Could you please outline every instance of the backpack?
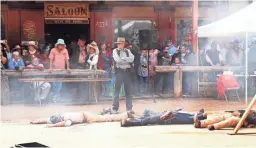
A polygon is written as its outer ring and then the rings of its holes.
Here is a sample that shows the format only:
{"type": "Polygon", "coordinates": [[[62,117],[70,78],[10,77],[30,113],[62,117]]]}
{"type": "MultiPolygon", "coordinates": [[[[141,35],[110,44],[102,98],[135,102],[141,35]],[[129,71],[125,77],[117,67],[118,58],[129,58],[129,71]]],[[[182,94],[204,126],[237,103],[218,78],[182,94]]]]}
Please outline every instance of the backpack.
{"type": "MultiPolygon", "coordinates": [[[[131,68],[131,72],[134,72],[134,63],[132,63],[134,62],[130,63],[131,68]]],[[[129,53],[128,50],[125,50],[126,56],[129,57],[129,53]]],[[[113,60],[114,64],[113,62],[114,68],[115,69],[116,68],[116,64],[115,60],[113,60]]],[[[122,50],[117,50],[117,53],[120,58],[120,51],[122,50]]]]}

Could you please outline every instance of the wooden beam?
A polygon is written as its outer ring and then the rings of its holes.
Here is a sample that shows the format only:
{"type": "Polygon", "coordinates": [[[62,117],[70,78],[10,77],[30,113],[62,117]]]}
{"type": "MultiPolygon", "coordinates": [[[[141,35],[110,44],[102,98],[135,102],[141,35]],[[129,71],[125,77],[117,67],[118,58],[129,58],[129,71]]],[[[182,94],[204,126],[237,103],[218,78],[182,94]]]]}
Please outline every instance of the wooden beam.
{"type": "Polygon", "coordinates": [[[53,70],[53,72],[51,73],[48,72],[48,70],[41,71],[39,70],[25,70],[22,72],[18,72],[14,70],[2,70],[1,73],[4,76],[16,77],[25,76],[60,76],[58,75],[67,76],[81,76],[98,75],[105,75],[107,72],[103,70],[88,70],[72,69],[70,74],[68,74],[66,70],[53,70]]]}
{"type": "Polygon", "coordinates": [[[180,98],[182,95],[182,72],[179,70],[177,70],[174,74],[174,94],[175,98],[180,98]]]}
{"type": "Polygon", "coordinates": [[[226,70],[234,71],[238,71],[243,70],[243,67],[237,66],[231,66],[233,67],[227,66],[179,66],[181,67],[175,66],[156,66],[156,72],[174,72],[178,70],[179,69],[180,69],[185,72],[203,72],[220,71],[228,71],[226,70]]]}
{"type": "Polygon", "coordinates": [[[194,52],[196,52],[197,54],[198,50],[198,38],[196,33],[198,26],[198,0],[193,0],[192,13],[192,45],[194,52]]]}
{"type": "Polygon", "coordinates": [[[242,117],[234,130],[234,134],[237,134],[238,132],[238,131],[243,124],[243,123],[247,117],[251,110],[254,105],[255,105],[256,101],[256,94],[250,103],[242,117]]]}
{"type": "Polygon", "coordinates": [[[104,82],[111,81],[111,79],[109,78],[20,78],[22,79],[18,79],[19,81],[26,82],[42,82],[40,81],[45,82],[104,82]]]}

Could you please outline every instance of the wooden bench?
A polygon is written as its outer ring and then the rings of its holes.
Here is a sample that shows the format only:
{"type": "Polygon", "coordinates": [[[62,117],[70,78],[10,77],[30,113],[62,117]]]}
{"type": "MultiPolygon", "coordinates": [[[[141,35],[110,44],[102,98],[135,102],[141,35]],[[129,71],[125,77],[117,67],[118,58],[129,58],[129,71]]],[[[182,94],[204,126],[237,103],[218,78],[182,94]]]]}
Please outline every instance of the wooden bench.
{"type": "Polygon", "coordinates": [[[88,96],[90,96],[89,100],[90,99],[94,98],[96,102],[98,101],[98,97],[99,97],[96,85],[97,86],[99,82],[104,82],[111,81],[111,79],[109,78],[105,78],[107,72],[103,70],[84,70],[72,69],[70,74],[67,73],[66,70],[55,70],[49,74],[48,70],[41,71],[37,70],[25,70],[21,73],[13,70],[3,70],[1,74],[1,104],[5,105],[9,103],[9,88],[8,77],[10,77],[17,78],[19,81],[27,83],[37,82],[41,81],[46,82],[70,82],[68,83],[75,82],[90,82],[90,87],[88,87],[92,90],[88,92],[92,93],[88,96]],[[48,77],[42,78],[34,78],[37,76],[46,76],[48,77]],[[61,76],[68,76],[70,78],[64,78],[61,76]],[[55,78],[49,78],[48,76],[52,76],[55,78]],[[78,76],[83,76],[79,78],[75,77],[78,76]],[[58,78],[60,75],[61,77],[62,78],[58,78]],[[71,78],[74,77],[76,78],[71,78]]]}
{"type": "MultiPolygon", "coordinates": [[[[182,94],[182,78],[183,72],[213,72],[230,70],[233,71],[242,71],[243,69],[243,67],[237,66],[229,67],[231,66],[185,66],[179,65],[181,66],[156,66],[156,72],[162,72],[160,73],[167,72],[174,72],[174,94],[176,98],[181,98],[182,94]]],[[[196,92],[195,91],[198,86],[199,85],[195,85],[197,82],[196,83],[197,79],[198,78],[194,79],[193,80],[192,92],[196,92]]]]}

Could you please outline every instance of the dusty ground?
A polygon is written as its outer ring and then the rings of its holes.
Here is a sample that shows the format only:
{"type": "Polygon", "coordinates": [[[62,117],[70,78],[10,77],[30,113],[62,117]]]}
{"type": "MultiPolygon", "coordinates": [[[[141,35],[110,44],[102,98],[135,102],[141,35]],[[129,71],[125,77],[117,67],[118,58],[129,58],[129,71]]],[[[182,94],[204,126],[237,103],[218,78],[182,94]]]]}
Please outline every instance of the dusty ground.
{"type": "MultiPolygon", "coordinates": [[[[77,147],[104,148],[102,147],[121,148],[157,148],[184,147],[189,148],[210,147],[223,148],[221,147],[256,148],[255,135],[231,136],[226,134],[233,131],[230,129],[218,131],[209,131],[206,129],[196,129],[191,125],[153,126],[141,127],[121,128],[119,122],[111,123],[100,123],[77,125],[65,128],[45,128],[44,125],[29,125],[29,120],[49,116],[56,113],[85,110],[97,113],[101,111],[104,108],[112,106],[110,101],[96,105],[77,106],[49,105],[41,107],[37,106],[28,106],[20,105],[2,106],[1,111],[1,121],[2,121],[0,133],[1,144],[1,148],[9,147],[15,144],[34,141],[37,141],[52,147],[65,147],[70,148],[77,147]]],[[[157,99],[155,104],[152,100],[138,100],[134,101],[134,110],[138,115],[145,109],[152,109],[157,111],[161,111],[172,108],[174,109],[180,107],[187,111],[193,112],[203,108],[211,114],[220,113],[225,110],[241,109],[247,107],[243,104],[238,102],[228,102],[223,101],[199,99],[167,100],[161,100],[157,99]]],[[[239,132],[256,132],[256,129],[243,129],[239,132]]],[[[125,104],[122,100],[120,110],[125,111],[125,104]]]]}

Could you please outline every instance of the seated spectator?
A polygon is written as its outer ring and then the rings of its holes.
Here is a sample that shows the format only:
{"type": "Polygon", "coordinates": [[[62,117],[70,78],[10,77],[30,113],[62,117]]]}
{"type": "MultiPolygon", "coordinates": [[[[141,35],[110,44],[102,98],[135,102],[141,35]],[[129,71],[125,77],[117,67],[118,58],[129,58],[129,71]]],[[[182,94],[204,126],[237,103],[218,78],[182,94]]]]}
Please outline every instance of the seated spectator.
{"type": "Polygon", "coordinates": [[[175,57],[174,62],[173,64],[172,62],[172,66],[176,66],[183,65],[181,62],[180,58],[179,57],[175,57]]]}
{"type": "Polygon", "coordinates": [[[140,64],[138,68],[138,74],[140,78],[140,87],[141,93],[145,93],[147,89],[147,85],[148,69],[148,58],[147,51],[146,49],[142,49],[140,59],[140,64]]]}
{"type": "Polygon", "coordinates": [[[97,44],[94,40],[93,42],[87,45],[87,51],[89,54],[86,59],[86,68],[92,70],[92,69],[97,70],[97,67],[99,51],[97,44]]]}
{"type": "MultiPolygon", "coordinates": [[[[34,82],[33,81],[32,86],[36,92],[35,93],[34,100],[37,101],[41,101],[46,99],[48,95],[51,88],[51,87],[50,83],[41,81],[39,82],[34,82]]],[[[36,57],[34,57],[31,62],[32,63],[24,68],[27,69],[33,69],[44,70],[44,65],[39,63],[39,59],[36,57]]]]}
{"type": "Polygon", "coordinates": [[[39,59],[36,57],[35,56],[32,60],[31,64],[30,64],[26,66],[25,65],[25,69],[33,69],[44,70],[44,65],[39,63],[39,59]]]}
{"type": "Polygon", "coordinates": [[[16,52],[13,52],[12,58],[8,60],[8,69],[12,70],[16,70],[21,71],[24,69],[24,65],[25,66],[22,58],[20,58],[19,52],[15,51],[16,52]]]}

